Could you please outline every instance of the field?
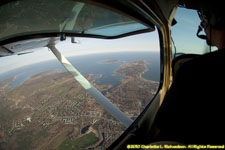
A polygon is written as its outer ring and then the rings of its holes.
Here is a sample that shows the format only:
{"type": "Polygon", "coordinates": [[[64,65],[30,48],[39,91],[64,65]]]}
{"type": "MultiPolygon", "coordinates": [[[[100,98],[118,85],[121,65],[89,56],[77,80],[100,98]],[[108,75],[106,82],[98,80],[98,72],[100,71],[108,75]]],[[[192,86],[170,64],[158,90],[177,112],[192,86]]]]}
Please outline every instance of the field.
{"type": "Polygon", "coordinates": [[[93,132],[89,132],[91,133],[86,134],[83,136],[82,136],[74,141],[73,141],[68,138],[64,141],[62,143],[58,148],[58,150],[79,150],[80,148],[84,148],[90,146],[94,144],[99,140],[93,132]]]}

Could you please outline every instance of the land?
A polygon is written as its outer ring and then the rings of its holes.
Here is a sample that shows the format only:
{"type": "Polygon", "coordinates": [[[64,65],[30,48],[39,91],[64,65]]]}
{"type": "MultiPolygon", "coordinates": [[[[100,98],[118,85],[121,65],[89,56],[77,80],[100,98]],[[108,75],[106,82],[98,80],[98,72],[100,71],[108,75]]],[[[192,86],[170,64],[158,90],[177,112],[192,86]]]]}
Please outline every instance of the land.
{"type": "MultiPolygon", "coordinates": [[[[12,77],[0,83],[0,149],[16,149],[20,150],[33,149],[40,149],[44,150],[55,149],[86,149],[90,148],[101,149],[105,149],[124,132],[125,128],[100,106],[74,79],[71,75],[66,72],[59,72],[51,73],[51,70],[34,75],[18,86],[8,86],[9,83],[16,79],[16,77],[12,77]],[[87,131],[82,133],[87,126],[89,127],[87,131]]],[[[121,79],[119,86],[113,87],[110,84],[106,85],[98,85],[94,82],[102,77],[102,75],[95,76],[91,74],[86,75],[86,78],[100,91],[106,91],[105,96],[109,98],[112,102],[130,117],[134,119],[139,115],[150,101],[157,91],[158,86],[158,82],[151,81],[143,78],[143,73],[147,71],[147,62],[142,60],[120,65],[118,69],[114,71],[114,74],[120,74],[126,78],[121,79]]]]}
{"type": "Polygon", "coordinates": [[[63,142],[61,145],[60,143],[59,150],[72,149],[79,149],[89,147],[87,146],[95,144],[98,140],[98,139],[94,133],[92,132],[87,134],[86,134],[83,136],[78,138],[74,141],[72,141],[72,140],[68,138],[64,141],[63,142]]]}

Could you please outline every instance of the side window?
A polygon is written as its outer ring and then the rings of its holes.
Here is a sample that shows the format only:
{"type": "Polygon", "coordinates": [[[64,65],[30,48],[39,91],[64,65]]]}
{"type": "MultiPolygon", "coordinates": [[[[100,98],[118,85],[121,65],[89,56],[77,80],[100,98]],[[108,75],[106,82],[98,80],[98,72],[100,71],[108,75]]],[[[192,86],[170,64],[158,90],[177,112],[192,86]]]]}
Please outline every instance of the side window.
{"type": "MultiPolygon", "coordinates": [[[[26,12],[21,23],[20,15],[16,15],[17,19],[10,19],[6,16],[2,22],[6,22],[4,26],[7,29],[2,32],[0,41],[5,38],[10,38],[36,34],[53,35],[52,33],[66,33],[61,35],[61,39],[67,39],[59,42],[56,47],[87,80],[127,116],[133,120],[136,119],[157,93],[159,85],[160,75],[160,59],[159,36],[156,28],[154,32],[154,25],[144,25],[132,19],[107,9],[96,9],[96,7],[87,5],[80,2],[68,1],[63,1],[62,4],[49,1],[48,6],[43,3],[35,2],[36,7],[27,1],[12,3],[13,7],[6,7],[1,10],[7,12],[10,17],[12,8],[18,9],[30,7],[20,13],[26,12]],[[83,36],[70,39],[66,34],[71,35],[78,35],[83,36]],[[67,7],[67,12],[62,13],[62,6],[67,7]],[[104,39],[86,38],[88,37],[99,37],[104,39]],[[136,33],[140,34],[125,37],[123,37],[136,33]],[[109,39],[114,37],[121,37],[116,39],[109,39]],[[45,25],[42,23],[48,21],[45,25]],[[57,3],[57,7],[53,5],[57,3]]],[[[0,149],[20,149],[24,150],[37,149],[42,149],[46,150],[53,149],[63,150],[68,149],[105,149],[111,145],[127,128],[118,121],[93,98],[74,78],[60,63],[49,49],[45,47],[36,49],[34,53],[19,53],[24,55],[14,55],[1,58],[0,69],[0,149]]],[[[18,47],[10,47],[11,42],[0,46],[13,50],[21,48],[19,52],[23,50],[23,44],[30,41],[28,40],[18,44],[18,47]]],[[[39,42],[47,39],[29,39],[39,42]]],[[[26,50],[38,47],[30,47],[30,44],[26,50]]]]}
{"type": "MultiPolygon", "coordinates": [[[[45,48],[39,51],[31,54],[16,56],[2,57],[0,81],[1,88],[0,95],[0,131],[3,142],[2,147],[6,148],[21,149],[30,149],[31,147],[47,149],[51,148],[58,149],[65,149],[73,147],[96,148],[100,148],[104,149],[120,136],[126,128],[121,123],[116,120],[95,101],[74,79],[61,65],[54,57],[52,53],[45,48]]],[[[108,40],[81,38],[75,38],[81,44],[71,44],[70,40],[58,44],[57,48],[68,57],[69,61],[100,91],[120,109],[133,120],[140,114],[156,93],[159,85],[160,73],[160,56],[159,47],[158,34],[157,31],[114,40],[108,40]]]]}
{"type": "MultiPolygon", "coordinates": [[[[172,49],[173,47],[173,58],[175,55],[178,56],[184,54],[202,54],[210,52],[209,46],[206,44],[205,40],[199,39],[196,35],[200,22],[200,18],[198,16],[197,12],[194,10],[190,10],[183,8],[178,8],[175,18],[177,22],[178,23],[173,26],[172,25],[171,32],[174,43],[172,49]]],[[[204,34],[204,31],[202,31],[201,34],[204,34]]],[[[214,49],[213,47],[212,51],[214,49]]]]}

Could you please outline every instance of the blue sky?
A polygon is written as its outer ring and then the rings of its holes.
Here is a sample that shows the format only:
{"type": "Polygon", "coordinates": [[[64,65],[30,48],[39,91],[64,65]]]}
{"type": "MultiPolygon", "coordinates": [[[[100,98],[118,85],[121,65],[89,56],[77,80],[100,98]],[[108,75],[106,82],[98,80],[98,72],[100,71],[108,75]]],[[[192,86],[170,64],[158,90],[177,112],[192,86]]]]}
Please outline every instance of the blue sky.
{"type": "MultiPolygon", "coordinates": [[[[80,44],[72,44],[70,38],[67,38],[67,40],[61,42],[56,45],[57,49],[66,57],[70,56],[74,56],[91,54],[98,53],[115,52],[146,51],[159,51],[159,39],[157,31],[153,31],[155,32],[146,33],[128,37],[111,40],[98,39],[90,38],[75,38],[76,41],[80,41],[80,44]]],[[[52,52],[47,49],[49,48],[41,48],[39,49],[33,53],[22,55],[16,55],[0,58],[1,64],[0,62],[1,73],[4,73],[13,69],[28,65],[53,59],[56,59],[52,52]]]]}
{"type": "MultiPolygon", "coordinates": [[[[183,8],[178,8],[175,18],[178,23],[171,28],[172,32],[171,33],[176,46],[178,52],[193,53],[204,54],[202,53],[208,52],[209,48],[206,44],[205,40],[199,39],[196,35],[200,22],[200,18],[199,18],[196,10],[192,10],[183,8]]],[[[200,33],[203,34],[204,34],[204,32],[200,33]]]]}

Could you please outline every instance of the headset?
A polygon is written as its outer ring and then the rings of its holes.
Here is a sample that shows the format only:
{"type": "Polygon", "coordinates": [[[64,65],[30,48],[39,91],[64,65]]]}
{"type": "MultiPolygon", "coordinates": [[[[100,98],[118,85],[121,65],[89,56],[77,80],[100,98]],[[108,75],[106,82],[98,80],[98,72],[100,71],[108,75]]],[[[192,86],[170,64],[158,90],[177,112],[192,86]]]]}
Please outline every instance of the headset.
{"type": "MultiPolygon", "coordinates": [[[[206,24],[206,28],[209,24],[210,26],[210,28],[221,29],[225,28],[225,9],[224,2],[221,0],[201,0],[200,3],[200,9],[198,10],[198,14],[201,19],[206,24]]],[[[202,39],[206,39],[206,37],[205,35],[201,35],[199,34],[203,29],[203,23],[201,22],[197,31],[197,36],[202,39]]]]}

